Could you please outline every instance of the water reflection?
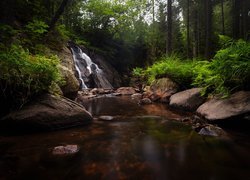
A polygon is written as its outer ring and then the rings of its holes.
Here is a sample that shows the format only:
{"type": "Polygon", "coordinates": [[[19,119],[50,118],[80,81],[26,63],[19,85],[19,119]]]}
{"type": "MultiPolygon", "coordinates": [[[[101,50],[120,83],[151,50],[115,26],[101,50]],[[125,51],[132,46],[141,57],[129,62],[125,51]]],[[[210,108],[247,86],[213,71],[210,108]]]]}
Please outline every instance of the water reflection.
{"type": "MultiPolygon", "coordinates": [[[[68,179],[168,179],[172,180],[185,179],[248,179],[250,174],[249,170],[250,166],[250,146],[231,140],[223,140],[216,138],[202,137],[198,135],[188,126],[178,122],[169,120],[168,115],[173,118],[182,116],[164,108],[160,105],[149,106],[154,107],[152,111],[145,106],[141,107],[129,99],[123,98],[106,98],[94,100],[85,105],[92,110],[93,116],[106,115],[121,116],[122,118],[112,122],[98,121],[94,121],[92,125],[85,127],[49,133],[29,135],[13,137],[6,137],[0,136],[0,179],[35,179],[68,179]],[[75,144],[80,147],[80,151],[74,155],[57,157],[52,155],[51,151],[54,147],[69,144],[75,144]]],[[[248,141],[250,137],[242,138],[240,142],[248,141]]]]}

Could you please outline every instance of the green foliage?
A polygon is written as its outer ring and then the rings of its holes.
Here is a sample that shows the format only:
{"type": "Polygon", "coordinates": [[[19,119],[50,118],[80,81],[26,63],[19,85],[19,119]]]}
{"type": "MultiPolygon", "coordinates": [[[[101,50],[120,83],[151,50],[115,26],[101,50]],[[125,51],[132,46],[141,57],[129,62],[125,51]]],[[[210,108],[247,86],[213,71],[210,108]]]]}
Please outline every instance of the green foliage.
{"type": "Polygon", "coordinates": [[[144,72],[143,68],[142,68],[137,67],[133,69],[132,75],[135,77],[141,77],[145,76],[145,70],[144,72]]]}
{"type": "Polygon", "coordinates": [[[38,39],[41,38],[42,35],[48,31],[48,25],[44,22],[39,20],[35,20],[34,18],[34,20],[28,23],[25,27],[25,32],[34,39],[38,39]]]}
{"type": "Polygon", "coordinates": [[[27,51],[25,51],[21,46],[12,45],[8,51],[0,53],[0,79],[1,95],[2,95],[8,98],[12,98],[16,102],[20,103],[24,103],[27,99],[34,95],[48,90],[53,82],[57,83],[61,82],[61,77],[60,73],[58,69],[59,59],[55,56],[47,57],[40,55],[32,55],[27,51]]]}
{"type": "Polygon", "coordinates": [[[227,37],[223,36],[222,37],[223,46],[227,46],[217,52],[212,61],[190,60],[182,60],[176,56],[166,57],[163,58],[151,66],[144,70],[140,68],[135,68],[133,72],[133,76],[143,76],[147,77],[149,83],[150,83],[157,78],[163,76],[171,77],[170,78],[178,83],[187,87],[191,85],[201,87],[203,88],[203,95],[211,94],[215,95],[219,95],[223,97],[227,97],[231,92],[244,89],[249,90],[250,74],[250,43],[246,42],[242,40],[234,41],[227,37]]]}
{"type": "Polygon", "coordinates": [[[173,55],[169,57],[164,57],[159,61],[146,69],[145,72],[145,73],[148,78],[148,82],[150,83],[154,81],[156,79],[154,78],[165,76],[169,77],[176,82],[184,86],[188,86],[191,84],[194,74],[193,68],[195,67],[196,61],[184,61],[182,60],[178,57],[174,55],[173,55]]]}
{"type": "Polygon", "coordinates": [[[233,91],[243,89],[247,89],[250,87],[247,87],[250,80],[250,44],[242,40],[239,40],[235,42],[231,41],[233,40],[228,41],[229,40],[227,37],[227,41],[229,45],[229,46],[218,51],[211,62],[196,67],[197,71],[197,75],[194,81],[194,84],[204,88],[204,92],[213,92],[213,94],[218,94],[222,95],[227,96],[233,91]]]}
{"type": "Polygon", "coordinates": [[[8,25],[4,24],[0,24],[0,38],[1,42],[0,45],[0,49],[4,49],[6,47],[4,46],[10,44],[13,39],[13,37],[15,37],[18,33],[19,31],[8,25]]]}
{"type": "Polygon", "coordinates": [[[66,29],[65,25],[61,24],[63,25],[60,25],[56,26],[56,30],[61,38],[63,39],[61,40],[67,41],[71,38],[69,37],[73,35],[66,29]]]}

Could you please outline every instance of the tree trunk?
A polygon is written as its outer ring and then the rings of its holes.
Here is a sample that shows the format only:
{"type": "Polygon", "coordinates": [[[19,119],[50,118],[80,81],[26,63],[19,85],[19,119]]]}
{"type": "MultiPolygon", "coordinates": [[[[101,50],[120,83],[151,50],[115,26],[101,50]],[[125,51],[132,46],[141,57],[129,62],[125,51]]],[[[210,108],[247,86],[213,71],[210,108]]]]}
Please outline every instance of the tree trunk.
{"type": "Polygon", "coordinates": [[[197,7],[195,7],[194,14],[194,19],[195,17],[194,22],[194,48],[193,55],[194,57],[198,57],[199,53],[199,16],[198,12],[197,7]]]}
{"type": "Polygon", "coordinates": [[[233,13],[233,37],[234,39],[238,39],[240,37],[239,33],[240,35],[240,5],[239,7],[240,3],[241,0],[233,0],[233,11],[232,9],[233,13]]]}
{"type": "Polygon", "coordinates": [[[211,47],[212,35],[212,7],[211,0],[205,0],[205,18],[206,26],[205,31],[206,29],[205,34],[205,57],[206,59],[210,59],[212,55],[212,50],[211,52],[212,45],[211,47]]]}
{"type": "Polygon", "coordinates": [[[172,0],[168,0],[167,3],[167,42],[166,53],[167,55],[171,55],[172,51],[172,0]]]}
{"type": "Polygon", "coordinates": [[[190,58],[190,12],[189,14],[190,8],[190,0],[187,0],[187,58],[190,58]]]}
{"type": "Polygon", "coordinates": [[[65,8],[67,4],[70,0],[63,0],[56,12],[49,25],[49,31],[51,31],[55,26],[56,22],[57,22],[64,11],[65,8]]]}
{"type": "Polygon", "coordinates": [[[222,33],[221,31],[222,35],[225,35],[225,25],[224,12],[224,0],[221,0],[221,17],[222,29],[222,33]]]}

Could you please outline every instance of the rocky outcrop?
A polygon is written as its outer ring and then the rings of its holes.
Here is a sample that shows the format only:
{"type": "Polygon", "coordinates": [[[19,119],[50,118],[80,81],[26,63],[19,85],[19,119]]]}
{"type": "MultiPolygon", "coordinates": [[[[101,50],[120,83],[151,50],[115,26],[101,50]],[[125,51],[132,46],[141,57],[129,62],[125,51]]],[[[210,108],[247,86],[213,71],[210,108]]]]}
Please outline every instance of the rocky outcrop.
{"type": "Polygon", "coordinates": [[[44,94],[46,95],[42,95],[23,107],[23,108],[4,117],[0,121],[0,127],[7,130],[12,129],[15,131],[27,132],[46,131],[55,130],[73,127],[88,124],[91,122],[92,118],[91,114],[86,111],[84,107],[68,99],[62,97],[58,97],[48,94],[44,94]]]}
{"type": "Polygon", "coordinates": [[[197,109],[197,113],[206,118],[207,120],[212,121],[216,121],[234,118],[235,117],[243,115],[248,114],[250,113],[250,91],[241,91],[231,95],[231,97],[227,99],[212,99],[203,104],[197,109]]]}
{"type": "Polygon", "coordinates": [[[79,83],[79,82],[75,76],[75,69],[74,62],[71,51],[65,46],[58,52],[56,52],[61,62],[61,66],[59,68],[65,83],[60,86],[64,96],[70,98],[70,99],[74,99],[76,96],[80,86],[79,83]]]}
{"type": "Polygon", "coordinates": [[[144,97],[146,98],[150,98],[153,101],[158,101],[168,103],[169,101],[170,96],[177,92],[178,90],[178,85],[170,79],[168,78],[162,78],[154,81],[148,90],[144,93],[144,97]]]}
{"type": "Polygon", "coordinates": [[[132,95],[136,93],[135,89],[132,87],[121,87],[117,89],[116,92],[117,93],[121,94],[122,95],[132,95]]]}
{"type": "Polygon", "coordinates": [[[86,53],[90,56],[93,61],[94,62],[98,65],[100,69],[102,69],[107,79],[114,88],[120,87],[121,85],[121,79],[119,74],[113,66],[105,60],[105,58],[96,53],[92,53],[85,48],[82,48],[85,52],[86,53]]]}
{"type": "Polygon", "coordinates": [[[79,83],[75,76],[74,77],[74,73],[68,68],[64,66],[60,66],[60,71],[62,75],[65,82],[64,84],[60,86],[60,87],[62,91],[64,96],[68,98],[73,99],[75,98],[79,89],[79,83]]]}
{"type": "Polygon", "coordinates": [[[195,88],[191,89],[179,92],[171,96],[170,101],[170,106],[172,106],[181,109],[189,111],[195,111],[205,100],[205,98],[201,96],[200,91],[201,93],[201,88],[195,88]]]}

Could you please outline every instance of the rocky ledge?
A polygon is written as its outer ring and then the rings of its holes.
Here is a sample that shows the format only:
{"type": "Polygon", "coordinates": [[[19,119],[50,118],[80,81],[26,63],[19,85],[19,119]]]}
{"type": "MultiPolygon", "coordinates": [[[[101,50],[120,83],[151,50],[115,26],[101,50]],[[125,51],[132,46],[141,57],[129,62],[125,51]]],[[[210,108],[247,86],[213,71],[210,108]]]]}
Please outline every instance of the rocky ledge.
{"type": "Polygon", "coordinates": [[[1,129],[13,132],[26,132],[49,131],[63,129],[83,125],[89,124],[91,122],[92,118],[91,114],[86,111],[84,107],[75,102],[63,97],[59,97],[49,94],[45,94],[38,97],[34,100],[23,107],[19,110],[11,113],[0,120],[0,125],[1,129]]]}

